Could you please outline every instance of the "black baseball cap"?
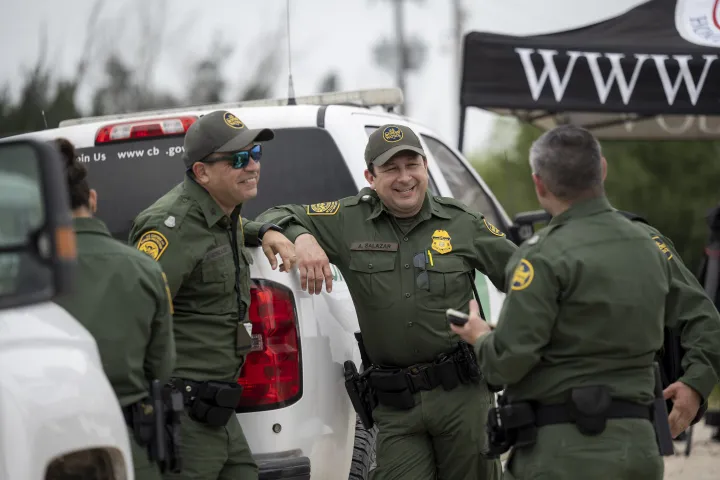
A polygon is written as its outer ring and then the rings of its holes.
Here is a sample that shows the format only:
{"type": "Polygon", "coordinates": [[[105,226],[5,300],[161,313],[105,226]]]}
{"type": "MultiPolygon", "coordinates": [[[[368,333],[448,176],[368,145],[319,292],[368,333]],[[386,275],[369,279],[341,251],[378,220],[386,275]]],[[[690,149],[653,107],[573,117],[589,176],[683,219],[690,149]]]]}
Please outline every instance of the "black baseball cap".
{"type": "Polygon", "coordinates": [[[426,156],[419,139],[412,129],[406,126],[389,124],[380,127],[370,134],[365,151],[365,160],[368,167],[372,164],[378,166],[382,165],[399,152],[407,150],[417,153],[426,158],[426,156]]]}
{"type": "Polygon", "coordinates": [[[269,129],[249,129],[236,115],[224,110],[218,110],[202,116],[189,127],[184,139],[184,152],[183,159],[187,168],[191,167],[194,163],[202,160],[212,153],[222,153],[239,151],[253,143],[269,141],[274,138],[274,132],[269,129]]]}

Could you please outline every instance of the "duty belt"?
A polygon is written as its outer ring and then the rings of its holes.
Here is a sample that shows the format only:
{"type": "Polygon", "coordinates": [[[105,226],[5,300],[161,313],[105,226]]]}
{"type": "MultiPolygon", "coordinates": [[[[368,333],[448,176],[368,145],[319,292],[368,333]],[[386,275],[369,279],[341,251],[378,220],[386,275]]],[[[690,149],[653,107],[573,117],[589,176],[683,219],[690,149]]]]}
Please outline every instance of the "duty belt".
{"type": "MultiPolygon", "coordinates": [[[[576,420],[571,411],[566,404],[558,404],[554,405],[543,405],[536,407],[535,414],[535,426],[540,427],[554,424],[567,423],[576,423],[576,420]]],[[[609,408],[604,412],[603,416],[607,419],[621,419],[634,418],[652,420],[652,411],[650,406],[646,406],[622,400],[613,400],[609,408]]]]}

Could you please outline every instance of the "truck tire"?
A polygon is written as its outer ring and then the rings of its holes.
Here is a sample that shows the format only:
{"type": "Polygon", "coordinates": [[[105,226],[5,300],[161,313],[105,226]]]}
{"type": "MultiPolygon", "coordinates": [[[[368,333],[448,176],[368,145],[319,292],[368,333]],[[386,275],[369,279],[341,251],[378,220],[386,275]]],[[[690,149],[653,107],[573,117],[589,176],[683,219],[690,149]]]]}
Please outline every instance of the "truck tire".
{"type": "Polygon", "coordinates": [[[376,455],[375,446],[378,429],[376,424],[370,430],[366,430],[359,418],[356,418],[355,434],[352,460],[350,472],[349,476],[349,480],[369,480],[370,472],[376,467],[376,455]]]}

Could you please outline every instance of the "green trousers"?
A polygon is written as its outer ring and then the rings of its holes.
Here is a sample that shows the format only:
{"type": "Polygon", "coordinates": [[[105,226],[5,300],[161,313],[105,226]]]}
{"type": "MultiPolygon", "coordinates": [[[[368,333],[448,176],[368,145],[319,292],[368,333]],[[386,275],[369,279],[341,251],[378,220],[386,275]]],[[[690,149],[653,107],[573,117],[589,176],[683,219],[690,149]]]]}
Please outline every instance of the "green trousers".
{"type": "Polygon", "coordinates": [[[235,415],[231,417],[226,426],[222,427],[213,427],[196,421],[189,417],[186,410],[181,418],[180,435],[180,450],[182,465],[182,473],[176,474],[167,472],[162,476],[166,480],[258,480],[258,467],[254,460],[241,427],[235,415]]]}
{"type": "Polygon", "coordinates": [[[648,420],[634,419],[608,420],[605,432],[595,436],[585,436],[572,424],[560,424],[545,426],[538,429],[537,442],[533,446],[513,449],[508,460],[503,480],[662,480],[664,473],[664,463],[659,453],[652,424],[648,420]]]}
{"type": "Polygon", "coordinates": [[[138,480],[161,480],[162,477],[157,463],[151,462],[148,457],[148,449],[139,445],[135,439],[132,430],[128,428],[128,432],[130,439],[130,444],[133,462],[135,479],[138,480]]]}
{"type": "Polygon", "coordinates": [[[446,391],[441,387],[415,395],[416,406],[409,410],[400,410],[381,405],[375,408],[373,416],[378,426],[376,449],[377,468],[371,474],[372,480],[499,480],[501,473],[500,460],[487,460],[482,454],[486,449],[487,439],[485,427],[488,411],[494,398],[485,384],[474,385],[462,385],[450,391],[446,391]]]}

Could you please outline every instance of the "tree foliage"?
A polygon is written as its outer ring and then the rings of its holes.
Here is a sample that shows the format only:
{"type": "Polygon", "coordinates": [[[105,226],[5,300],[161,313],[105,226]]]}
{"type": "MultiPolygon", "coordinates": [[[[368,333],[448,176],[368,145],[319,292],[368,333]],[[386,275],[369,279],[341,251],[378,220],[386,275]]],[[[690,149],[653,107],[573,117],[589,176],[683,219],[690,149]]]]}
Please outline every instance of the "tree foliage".
{"type": "MultiPolygon", "coordinates": [[[[602,141],[602,149],[608,163],[608,174],[605,185],[608,198],[616,208],[633,212],[642,216],[673,241],[685,263],[694,271],[698,266],[708,234],[705,217],[709,210],[720,202],[719,186],[720,182],[720,142],[706,141],[602,141]]],[[[543,133],[533,126],[511,122],[503,119],[496,122],[493,137],[513,135],[514,139],[508,148],[500,151],[488,151],[472,156],[471,161],[503,205],[511,217],[519,212],[540,209],[535,196],[528,159],[529,146],[543,133]]]]}

